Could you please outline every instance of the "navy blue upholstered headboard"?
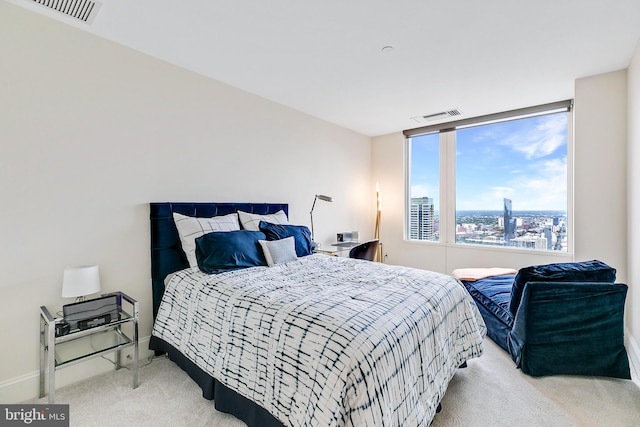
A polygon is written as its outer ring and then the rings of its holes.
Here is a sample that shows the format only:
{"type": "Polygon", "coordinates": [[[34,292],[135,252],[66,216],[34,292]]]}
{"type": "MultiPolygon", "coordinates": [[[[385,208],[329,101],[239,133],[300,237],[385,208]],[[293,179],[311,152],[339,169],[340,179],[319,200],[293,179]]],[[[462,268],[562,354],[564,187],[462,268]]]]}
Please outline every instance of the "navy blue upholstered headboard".
{"type": "Polygon", "coordinates": [[[182,248],[176,227],[173,218],[173,212],[196,217],[210,217],[229,214],[239,210],[259,214],[270,214],[282,210],[288,215],[288,204],[256,203],[230,203],[198,202],[194,203],[184,202],[173,203],[168,201],[160,203],[150,203],[151,247],[151,267],[153,302],[153,315],[155,319],[164,290],[164,280],[168,274],[181,270],[189,266],[186,256],[182,248]]]}

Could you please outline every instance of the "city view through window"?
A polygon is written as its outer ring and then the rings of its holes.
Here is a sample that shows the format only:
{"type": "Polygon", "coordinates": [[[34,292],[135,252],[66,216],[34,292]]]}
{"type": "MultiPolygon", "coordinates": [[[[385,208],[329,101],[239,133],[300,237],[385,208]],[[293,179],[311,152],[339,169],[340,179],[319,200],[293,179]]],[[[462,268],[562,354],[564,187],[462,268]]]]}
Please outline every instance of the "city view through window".
{"type": "MultiPolygon", "coordinates": [[[[483,211],[456,211],[456,243],[463,243],[493,246],[514,247],[541,250],[567,251],[566,211],[514,211],[507,208],[512,202],[506,198],[504,211],[491,210],[483,211]]],[[[439,213],[434,210],[433,199],[427,198],[412,198],[410,207],[409,239],[420,240],[439,241],[440,228],[439,223],[439,213]]]]}
{"type": "MultiPolygon", "coordinates": [[[[568,248],[567,221],[567,158],[568,112],[562,112],[465,128],[447,132],[455,132],[455,150],[447,150],[455,153],[455,182],[443,186],[452,198],[455,193],[455,236],[447,235],[447,241],[456,243],[566,252],[568,248]]],[[[440,181],[446,178],[440,174],[440,132],[410,138],[410,198],[408,210],[408,238],[415,240],[441,241],[440,216],[446,214],[440,207],[440,181]]]]}

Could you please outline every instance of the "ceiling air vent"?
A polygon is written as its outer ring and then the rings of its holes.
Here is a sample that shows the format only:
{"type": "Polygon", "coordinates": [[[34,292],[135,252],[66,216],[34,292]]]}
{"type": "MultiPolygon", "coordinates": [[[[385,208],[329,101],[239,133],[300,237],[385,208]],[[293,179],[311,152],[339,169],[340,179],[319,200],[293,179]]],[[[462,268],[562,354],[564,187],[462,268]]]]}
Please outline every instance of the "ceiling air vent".
{"type": "Polygon", "coordinates": [[[90,24],[94,18],[102,4],[98,2],[87,0],[32,0],[36,3],[84,22],[90,24]]]}
{"type": "Polygon", "coordinates": [[[423,116],[412,117],[412,121],[413,120],[419,123],[424,123],[447,119],[453,117],[461,115],[461,112],[457,109],[453,109],[446,111],[442,112],[423,116]]]}

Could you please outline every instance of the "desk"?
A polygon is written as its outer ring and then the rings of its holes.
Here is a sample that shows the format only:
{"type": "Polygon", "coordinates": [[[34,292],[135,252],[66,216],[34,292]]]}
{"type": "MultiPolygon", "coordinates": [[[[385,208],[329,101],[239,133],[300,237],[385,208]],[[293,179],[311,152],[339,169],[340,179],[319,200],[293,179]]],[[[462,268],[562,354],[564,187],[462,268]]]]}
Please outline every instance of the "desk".
{"type": "Polygon", "coordinates": [[[360,242],[354,241],[342,242],[333,243],[328,247],[315,248],[314,253],[319,253],[327,255],[336,256],[348,256],[348,253],[352,247],[356,246],[361,243],[360,242]]]}
{"type": "Polygon", "coordinates": [[[349,249],[361,243],[357,241],[348,241],[346,242],[342,242],[332,243],[331,246],[335,246],[339,248],[343,248],[340,250],[344,250],[349,249]]]}

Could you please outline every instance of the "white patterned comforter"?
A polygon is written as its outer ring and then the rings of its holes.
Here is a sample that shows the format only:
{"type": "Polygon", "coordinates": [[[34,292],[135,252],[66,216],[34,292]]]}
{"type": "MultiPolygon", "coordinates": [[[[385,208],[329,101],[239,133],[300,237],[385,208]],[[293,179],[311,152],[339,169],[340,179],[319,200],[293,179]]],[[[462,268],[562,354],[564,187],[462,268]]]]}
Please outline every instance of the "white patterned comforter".
{"type": "Polygon", "coordinates": [[[233,390],[262,406],[287,426],[428,426],[459,364],[482,354],[486,328],[474,302],[462,285],[450,276],[422,270],[317,254],[273,267],[257,267],[215,275],[207,275],[194,268],[176,274],[167,285],[152,333],[175,347],[202,369],[233,390]]]}

